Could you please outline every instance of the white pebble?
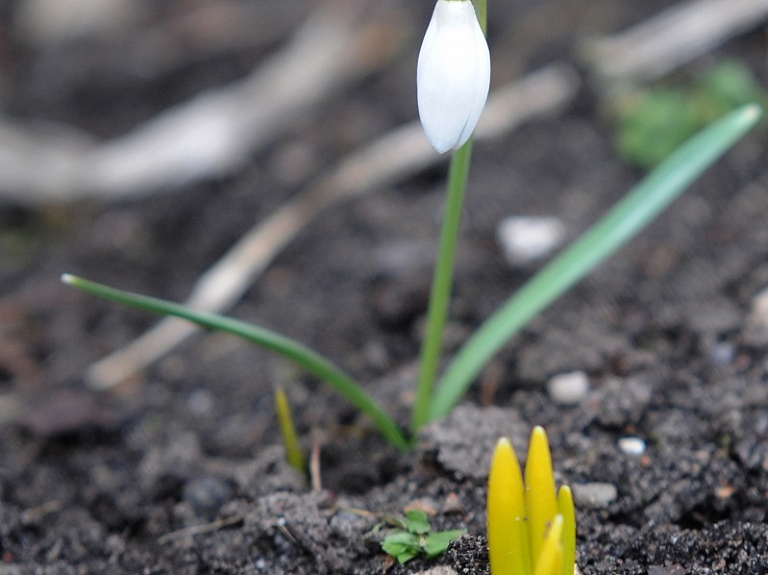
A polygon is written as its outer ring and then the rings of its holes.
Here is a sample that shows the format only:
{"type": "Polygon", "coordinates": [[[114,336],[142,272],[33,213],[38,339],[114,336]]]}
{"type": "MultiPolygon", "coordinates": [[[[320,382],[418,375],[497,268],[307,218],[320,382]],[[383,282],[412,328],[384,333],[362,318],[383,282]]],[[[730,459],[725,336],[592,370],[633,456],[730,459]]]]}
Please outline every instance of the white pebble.
{"type": "Polygon", "coordinates": [[[710,361],[717,365],[727,365],[733,362],[736,351],[735,346],[728,342],[720,342],[713,345],[709,353],[710,361]]]}
{"type": "Polygon", "coordinates": [[[565,234],[565,227],[559,219],[550,216],[540,217],[512,216],[501,221],[497,228],[497,240],[507,261],[514,266],[520,266],[544,257],[553,251],[563,241],[565,234]]]}
{"type": "Polygon", "coordinates": [[[594,509],[606,507],[617,498],[618,494],[617,487],[610,483],[593,482],[595,483],[573,484],[572,486],[574,502],[577,507],[591,508],[594,509]]]}
{"type": "Polygon", "coordinates": [[[575,372],[564,373],[553,376],[547,383],[547,390],[552,400],[556,403],[562,405],[577,405],[585,398],[589,389],[589,380],[587,374],[582,371],[573,371],[575,372]]]}
{"type": "Polygon", "coordinates": [[[748,323],[756,327],[764,328],[768,328],[768,286],[752,298],[750,313],[748,317],[748,323]]]}
{"type": "Polygon", "coordinates": [[[424,571],[420,571],[414,575],[458,575],[456,571],[452,567],[446,566],[438,566],[431,568],[424,571]]]}
{"type": "Polygon", "coordinates": [[[645,441],[637,437],[625,437],[618,440],[619,449],[625,454],[633,456],[640,456],[646,451],[646,445],[645,441]]]}

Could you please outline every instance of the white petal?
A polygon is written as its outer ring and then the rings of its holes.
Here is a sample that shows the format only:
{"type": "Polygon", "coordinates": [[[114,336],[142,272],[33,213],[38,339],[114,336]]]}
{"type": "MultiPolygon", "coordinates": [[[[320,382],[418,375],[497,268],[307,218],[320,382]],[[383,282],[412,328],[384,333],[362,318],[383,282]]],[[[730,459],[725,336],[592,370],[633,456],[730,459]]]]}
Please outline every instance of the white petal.
{"type": "Polygon", "coordinates": [[[490,80],[490,58],[487,43],[477,20],[472,3],[468,0],[438,0],[421,47],[417,68],[417,91],[419,115],[427,137],[433,147],[441,153],[458,148],[468,140],[476,125],[486,101],[490,80]]]}

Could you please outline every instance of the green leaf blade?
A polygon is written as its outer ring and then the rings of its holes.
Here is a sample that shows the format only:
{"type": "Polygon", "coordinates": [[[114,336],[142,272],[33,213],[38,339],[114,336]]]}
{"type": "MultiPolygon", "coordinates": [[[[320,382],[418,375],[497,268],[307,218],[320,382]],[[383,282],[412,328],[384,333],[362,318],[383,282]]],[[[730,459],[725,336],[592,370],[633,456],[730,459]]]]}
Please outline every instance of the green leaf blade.
{"type": "Polygon", "coordinates": [[[640,231],[689,186],[700,175],[758,123],[762,113],[758,105],[749,104],[733,111],[704,129],[692,137],[615,205],[613,209],[528,282],[483,324],[465,344],[447,368],[435,393],[431,404],[429,421],[446,416],[464,394],[486,363],[503,345],[535,316],[640,231]]]}
{"type": "Polygon", "coordinates": [[[362,412],[367,414],[382,434],[389,442],[403,451],[410,449],[410,444],[405,438],[396,424],[362,388],[353,379],[320,355],[299,343],[277,333],[233,318],[205,312],[200,312],[173,302],[120,290],[68,274],[63,274],[61,278],[62,282],[104,299],[153,313],[177,317],[190,321],[202,327],[225,332],[236,336],[275,352],[292,361],[320,379],[328,383],[341,395],[362,412]]]}

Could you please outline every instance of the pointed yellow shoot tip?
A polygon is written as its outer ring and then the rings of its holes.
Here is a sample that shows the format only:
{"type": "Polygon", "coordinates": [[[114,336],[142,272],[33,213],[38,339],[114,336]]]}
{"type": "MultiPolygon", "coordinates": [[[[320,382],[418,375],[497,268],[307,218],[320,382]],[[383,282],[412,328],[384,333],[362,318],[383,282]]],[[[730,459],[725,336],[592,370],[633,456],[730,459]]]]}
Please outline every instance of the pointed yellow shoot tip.
{"type": "Polygon", "coordinates": [[[540,556],[545,540],[545,536],[557,513],[556,492],[550,452],[547,437],[543,427],[537,426],[532,431],[529,446],[528,457],[525,468],[525,493],[528,522],[530,549],[531,556],[534,560],[540,556]]]}
{"type": "Polygon", "coordinates": [[[527,526],[525,519],[525,502],[522,475],[517,457],[511,444],[508,439],[502,438],[497,443],[492,459],[489,478],[487,510],[488,543],[491,572],[495,575],[531,575],[527,526]]]}
{"type": "Polygon", "coordinates": [[[506,451],[514,453],[514,450],[508,438],[502,436],[497,442],[494,452],[494,458],[500,451],[506,451]]]}

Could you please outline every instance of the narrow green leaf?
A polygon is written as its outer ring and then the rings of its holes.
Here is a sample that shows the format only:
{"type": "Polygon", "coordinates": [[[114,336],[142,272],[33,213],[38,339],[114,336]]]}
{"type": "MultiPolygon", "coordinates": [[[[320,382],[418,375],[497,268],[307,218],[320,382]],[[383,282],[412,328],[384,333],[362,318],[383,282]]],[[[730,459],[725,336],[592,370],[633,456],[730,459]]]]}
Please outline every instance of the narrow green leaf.
{"type": "Polygon", "coordinates": [[[760,120],[761,110],[757,105],[747,105],[733,111],[696,134],[636,186],[606,215],[529,281],[483,324],[465,344],[447,368],[439,386],[434,393],[430,408],[429,421],[446,416],[463,395],[486,363],[503,345],[535,316],[640,231],[689,186],[698,177],[753,127],[760,120]]]}
{"type": "Polygon", "coordinates": [[[312,350],[288,338],[269,330],[231,318],[210,313],[196,311],[179,304],[156,298],[116,289],[68,274],[63,274],[61,279],[65,283],[101,298],[154,313],[178,317],[192,322],[205,328],[227,332],[275,352],[292,361],[331,386],[354,406],[370,417],[383,436],[393,445],[404,451],[409,449],[410,445],[396,424],[353,379],[327,360],[312,350]]]}

